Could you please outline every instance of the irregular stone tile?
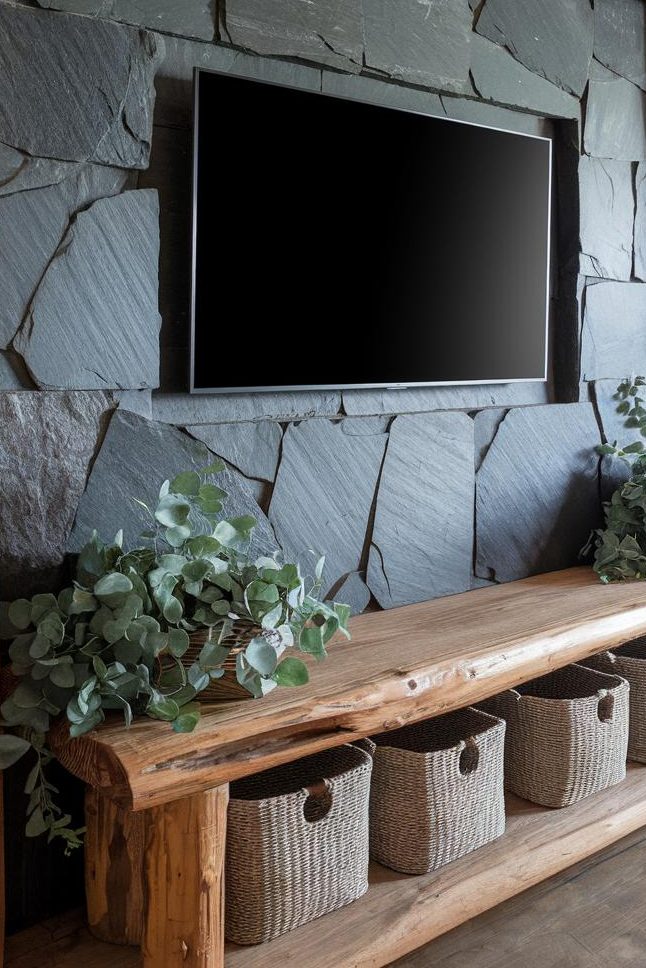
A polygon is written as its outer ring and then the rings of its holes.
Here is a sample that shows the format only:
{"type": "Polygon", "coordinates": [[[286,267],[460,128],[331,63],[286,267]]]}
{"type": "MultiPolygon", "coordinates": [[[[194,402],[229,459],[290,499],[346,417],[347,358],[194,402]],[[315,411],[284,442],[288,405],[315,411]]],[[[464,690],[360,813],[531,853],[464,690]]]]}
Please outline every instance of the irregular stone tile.
{"type": "Polygon", "coordinates": [[[386,608],[425,600],[466,590],[470,588],[473,548],[474,463],[474,422],[464,413],[433,413],[399,416],[393,422],[379,486],[367,572],[367,583],[380,605],[386,608]]]}
{"type": "Polygon", "coordinates": [[[55,590],[60,577],[66,543],[100,434],[103,415],[111,408],[110,398],[104,393],[59,392],[0,392],[0,478],[2,482],[4,513],[0,514],[0,586],[3,598],[10,599],[42,590],[55,590]]]}
{"type": "Polygon", "coordinates": [[[594,41],[594,54],[597,59],[611,70],[646,90],[646,10],[642,0],[595,0],[594,5],[595,32],[594,41]]]}
{"type": "Polygon", "coordinates": [[[363,62],[363,32],[361,0],[346,0],[342,4],[309,3],[298,0],[265,0],[261,5],[254,0],[227,0],[221,11],[220,29],[224,37],[231,43],[263,55],[295,57],[311,60],[347,71],[361,71],[363,62]]]}
{"type": "Polygon", "coordinates": [[[387,433],[391,420],[391,416],[375,416],[373,417],[346,417],[341,422],[341,428],[344,433],[348,435],[367,435],[387,433]]]}
{"type": "Polygon", "coordinates": [[[77,216],[51,262],[34,296],[26,321],[14,341],[15,348],[23,357],[34,380],[42,387],[139,389],[158,385],[160,320],[157,308],[158,206],[156,191],[136,190],[96,202],[77,216]]]}
{"type": "Polygon", "coordinates": [[[350,607],[352,615],[357,615],[364,611],[367,607],[371,598],[371,593],[360,573],[355,571],[349,574],[333,592],[332,596],[334,601],[348,605],[350,607]]]}
{"type": "MultiPolygon", "coordinates": [[[[129,548],[139,543],[139,535],[149,524],[145,511],[133,501],[133,497],[155,506],[159,487],[163,481],[184,470],[199,470],[213,461],[213,455],[204,444],[177,429],[145,419],[127,411],[117,410],[113,416],[79,505],[68,547],[68,551],[79,551],[95,528],[104,540],[109,540],[122,527],[124,531],[124,545],[129,548]]],[[[251,551],[258,554],[276,549],[276,542],[269,522],[258,506],[245,479],[231,468],[227,468],[217,476],[217,484],[229,493],[221,514],[226,517],[252,513],[258,521],[251,551]]]]}
{"type": "Polygon", "coordinates": [[[348,415],[392,414],[422,412],[436,410],[472,410],[480,408],[540,404],[550,402],[549,387],[545,382],[520,383],[458,386],[443,386],[388,390],[381,389],[343,390],[343,408],[348,415]]]}
{"type": "Polygon", "coordinates": [[[588,70],[592,54],[594,21],[590,0],[486,0],[477,22],[476,32],[510,51],[515,59],[531,71],[576,96],[581,96],[588,78],[588,70]]]}
{"type": "Polygon", "coordinates": [[[579,551],[599,519],[598,458],[595,448],[601,440],[592,405],[587,402],[510,410],[502,422],[478,473],[476,489],[476,574],[485,578],[508,581],[577,564],[579,551]]]}
{"type": "Polygon", "coordinates": [[[479,411],[473,416],[474,426],[474,436],[475,470],[479,469],[494,439],[500,425],[508,411],[503,408],[492,408],[479,411]]]}
{"type": "Polygon", "coordinates": [[[155,419],[167,423],[187,426],[191,425],[249,421],[254,420],[272,419],[284,422],[298,420],[314,416],[337,416],[341,406],[341,394],[337,391],[297,391],[293,392],[230,394],[153,394],[153,415],[155,419]]]}
{"type": "Polygon", "coordinates": [[[420,89],[378,80],[370,77],[327,71],[321,71],[321,89],[323,93],[360,100],[408,111],[442,117],[446,114],[439,95],[420,89]]]}
{"type": "Polygon", "coordinates": [[[212,451],[242,472],[245,476],[266,481],[274,481],[276,474],[282,438],[282,429],[276,421],[259,421],[190,426],[185,428],[192,436],[204,442],[212,451]]]}
{"type": "Polygon", "coordinates": [[[339,579],[360,567],[373,500],[387,439],[386,434],[352,435],[344,433],[342,423],[327,420],[313,419],[289,427],[284,434],[282,454],[268,515],[285,555],[301,562],[306,573],[311,575],[317,555],[325,554],[324,592],[335,586],[339,579]]]}
{"type": "Polygon", "coordinates": [[[632,165],[628,162],[604,160],[583,156],[579,163],[580,220],[580,237],[581,243],[580,272],[585,275],[620,280],[631,279],[634,206],[632,165]]]}
{"type": "Polygon", "coordinates": [[[513,132],[520,132],[539,137],[554,137],[554,124],[548,119],[482,102],[478,100],[442,95],[441,102],[447,116],[453,119],[497,128],[513,132]]]}
{"type": "Polygon", "coordinates": [[[590,80],[589,84],[584,132],[584,147],[586,154],[594,157],[628,161],[646,161],[646,130],[643,120],[646,115],[646,96],[638,87],[622,78],[615,78],[611,80],[590,80]]]}
{"type": "Polygon", "coordinates": [[[152,398],[150,390],[128,390],[124,391],[114,391],[113,396],[118,405],[119,409],[138,414],[147,419],[152,419],[152,398]]]}
{"type": "Polygon", "coordinates": [[[111,0],[107,3],[103,0],[37,0],[39,6],[67,12],[96,16],[112,21],[142,26],[168,33],[188,37],[202,38],[209,41],[213,40],[215,28],[213,6],[210,0],[183,0],[178,5],[177,0],[111,0]]]}
{"type": "Polygon", "coordinates": [[[0,7],[0,45],[4,53],[0,65],[0,141],[31,155],[74,161],[94,160],[103,164],[142,169],[147,164],[151,134],[154,97],[153,76],[160,53],[160,41],[146,31],[82,17],[72,16],[3,3],[0,7]]]}
{"type": "Polygon", "coordinates": [[[580,111],[578,99],[519,64],[509,52],[475,33],[472,38],[471,75],[477,93],[484,99],[525,108],[557,117],[578,118],[580,111]]]}
{"type": "Polygon", "coordinates": [[[78,163],[39,158],[34,158],[8,145],[0,144],[0,197],[15,192],[44,187],[58,183],[75,172],[78,167],[78,163]]]}
{"type": "Polygon", "coordinates": [[[634,275],[639,279],[646,281],[646,164],[640,163],[637,167],[635,179],[636,202],[635,209],[634,232],[634,275]]]}
{"type": "Polygon", "coordinates": [[[646,285],[638,283],[614,282],[610,281],[587,286],[585,292],[585,305],[582,334],[581,365],[581,375],[584,380],[596,380],[612,377],[617,378],[617,382],[632,373],[646,373],[646,285]]]}
{"type": "Polygon", "coordinates": [[[468,78],[472,15],[467,0],[443,0],[439,3],[429,0],[404,0],[396,5],[386,0],[364,0],[365,36],[365,58],[366,66],[383,72],[388,75],[408,82],[461,93],[472,93],[468,78]]]}
{"type": "Polygon", "coordinates": [[[194,67],[233,73],[263,81],[271,81],[312,90],[320,90],[321,71],[304,65],[250,55],[231,48],[170,37],[164,37],[165,52],[155,76],[155,85],[158,97],[155,106],[155,124],[191,127],[192,109],[192,79],[194,67]]]}
{"type": "Polygon", "coordinates": [[[31,300],[53,256],[60,244],[72,216],[90,203],[102,197],[118,194],[126,185],[128,176],[124,171],[95,165],[73,166],[74,174],[51,186],[18,192],[0,198],[0,237],[3,241],[0,251],[0,346],[8,346],[24,318],[31,300]]]}
{"type": "Polygon", "coordinates": [[[15,353],[4,351],[0,351],[0,391],[24,389],[32,389],[33,385],[29,379],[28,374],[23,374],[20,364],[20,358],[15,353]]]}

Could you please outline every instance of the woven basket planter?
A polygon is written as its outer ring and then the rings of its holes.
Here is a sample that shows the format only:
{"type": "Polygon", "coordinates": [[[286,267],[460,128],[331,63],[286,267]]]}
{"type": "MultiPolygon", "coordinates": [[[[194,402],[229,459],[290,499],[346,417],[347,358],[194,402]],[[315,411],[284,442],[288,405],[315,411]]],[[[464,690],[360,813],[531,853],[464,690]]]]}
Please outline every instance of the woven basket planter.
{"type": "Polygon", "coordinates": [[[404,873],[423,874],[436,869],[499,837],[505,830],[503,768],[505,724],[497,718],[472,708],[460,711],[374,737],[370,824],[370,855],[383,865],[404,873]]]}
{"type": "Polygon", "coordinates": [[[269,940],[360,897],[368,889],[370,776],[372,767],[370,755],[349,744],[231,783],[227,833],[226,866],[226,937],[235,944],[255,944],[269,940]]]}
{"type": "Polygon", "coordinates": [[[624,780],[628,735],[629,685],[624,679],[577,665],[570,665],[485,701],[481,707],[507,721],[505,751],[505,779],[507,787],[522,798],[547,807],[563,807],[624,780]]]}
{"type": "Polygon", "coordinates": [[[628,681],[630,687],[629,702],[629,724],[628,759],[646,764],[646,635],[633,640],[614,650],[602,653],[585,660],[583,664],[599,671],[620,676],[628,681]]]}

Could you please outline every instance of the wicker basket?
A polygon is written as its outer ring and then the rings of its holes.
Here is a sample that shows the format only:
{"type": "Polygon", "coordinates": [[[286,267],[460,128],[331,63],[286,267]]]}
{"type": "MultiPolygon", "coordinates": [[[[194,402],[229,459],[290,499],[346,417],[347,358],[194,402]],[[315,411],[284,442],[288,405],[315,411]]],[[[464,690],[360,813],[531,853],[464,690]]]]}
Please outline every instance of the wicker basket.
{"type": "Polygon", "coordinates": [[[368,887],[370,756],[354,746],[346,745],[232,783],[228,817],[226,861],[226,937],[237,944],[255,944],[269,940],[313,919],[349,903],[364,894],[368,887]]]}
{"type": "Polygon", "coordinates": [[[602,672],[617,675],[627,680],[630,686],[629,703],[629,722],[628,759],[646,764],[646,635],[633,640],[614,650],[602,653],[585,660],[582,664],[602,672]]]}
{"type": "MultiPolygon", "coordinates": [[[[251,693],[238,683],[236,673],[236,658],[239,652],[243,651],[253,638],[264,633],[259,626],[247,623],[237,623],[220,644],[230,648],[230,652],[223,664],[225,672],[221,678],[213,680],[207,687],[196,696],[197,700],[205,702],[234,701],[254,698],[251,693]]],[[[204,645],[210,638],[210,630],[202,629],[189,635],[189,647],[181,659],[182,665],[187,669],[197,660],[204,645]]],[[[167,669],[175,668],[176,659],[162,655],[159,659],[158,680],[167,669]]]]}
{"type": "Polygon", "coordinates": [[[570,665],[485,701],[480,707],[506,720],[505,779],[507,787],[521,797],[546,807],[563,807],[624,780],[628,733],[629,684],[624,680],[577,665],[570,665]]]}
{"type": "Polygon", "coordinates": [[[371,857],[383,864],[403,873],[422,874],[436,869],[499,837],[505,830],[503,770],[505,724],[497,718],[472,708],[457,712],[375,737],[371,800],[370,837],[371,857]]]}

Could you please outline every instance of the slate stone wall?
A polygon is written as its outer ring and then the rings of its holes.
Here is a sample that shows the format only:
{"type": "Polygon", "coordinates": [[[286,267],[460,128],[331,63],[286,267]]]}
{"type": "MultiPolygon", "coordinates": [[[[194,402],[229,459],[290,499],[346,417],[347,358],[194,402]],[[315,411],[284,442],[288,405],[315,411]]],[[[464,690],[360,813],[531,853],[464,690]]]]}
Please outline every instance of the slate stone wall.
{"type": "MultiPolygon", "coordinates": [[[[122,524],[134,539],[140,524],[128,497],[147,498],[165,475],[203,462],[209,451],[226,459],[231,508],[259,516],[258,547],[278,547],[306,562],[311,548],[327,552],[326,588],[356,609],[388,607],[569,565],[598,517],[600,484],[605,492],[619,472],[604,462],[602,480],[593,448],[602,438],[620,436],[610,399],[615,382],[632,371],[646,371],[646,20],[642,0],[587,0],[314,0],[110,0],[0,0],[0,574],[0,599],[41,589],[65,578],[65,553],[76,549],[93,526],[108,537],[122,524]],[[555,138],[556,153],[551,321],[552,377],[549,384],[200,397],[185,394],[189,265],[191,76],[196,65],[555,138]]],[[[55,881],[42,878],[40,902],[34,900],[33,887],[13,894],[9,923],[16,926],[55,908],[55,881]]],[[[339,235],[352,238],[350,214],[339,235]]]]}

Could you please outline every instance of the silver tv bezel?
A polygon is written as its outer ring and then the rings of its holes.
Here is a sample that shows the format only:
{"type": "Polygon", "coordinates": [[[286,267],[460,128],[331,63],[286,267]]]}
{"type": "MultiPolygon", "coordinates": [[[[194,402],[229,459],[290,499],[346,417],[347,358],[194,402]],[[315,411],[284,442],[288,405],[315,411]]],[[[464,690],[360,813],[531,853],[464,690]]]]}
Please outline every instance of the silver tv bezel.
{"type": "MultiPolygon", "coordinates": [[[[552,138],[446,117],[440,119],[457,124],[464,124],[548,143],[547,237],[546,286],[545,312],[545,335],[544,374],[540,377],[465,380],[410,382],[395,383],[391,382],[372,383],[314,384],[281,386],[263,385],[252,386],[196,387],[194,383],[195,361],[196,256],[197,248],[197,178],[199,122],[199,78],[201,74],[212,74],[237,77],[243,80],[254,81],[258,79],[233,72],[194,67],[193,80],[192,192],[190,333],[190,359],[189,392],[193,394],[224,394],[262,392],[320,391],[354,389],[401,389],[422,387],[484,385],[520,383],[545,383],[548,377],[550,274],[551,250],[552,144],[552,138]]],[[[307,89],[306,92],[320,96],[375,106],[431,118],[439,116],[424,112],[381,105],[374,101],[307,89]]],[[[263,80],[258,83],[294,90],[293,85],[272,81],[263,80]]]]}

